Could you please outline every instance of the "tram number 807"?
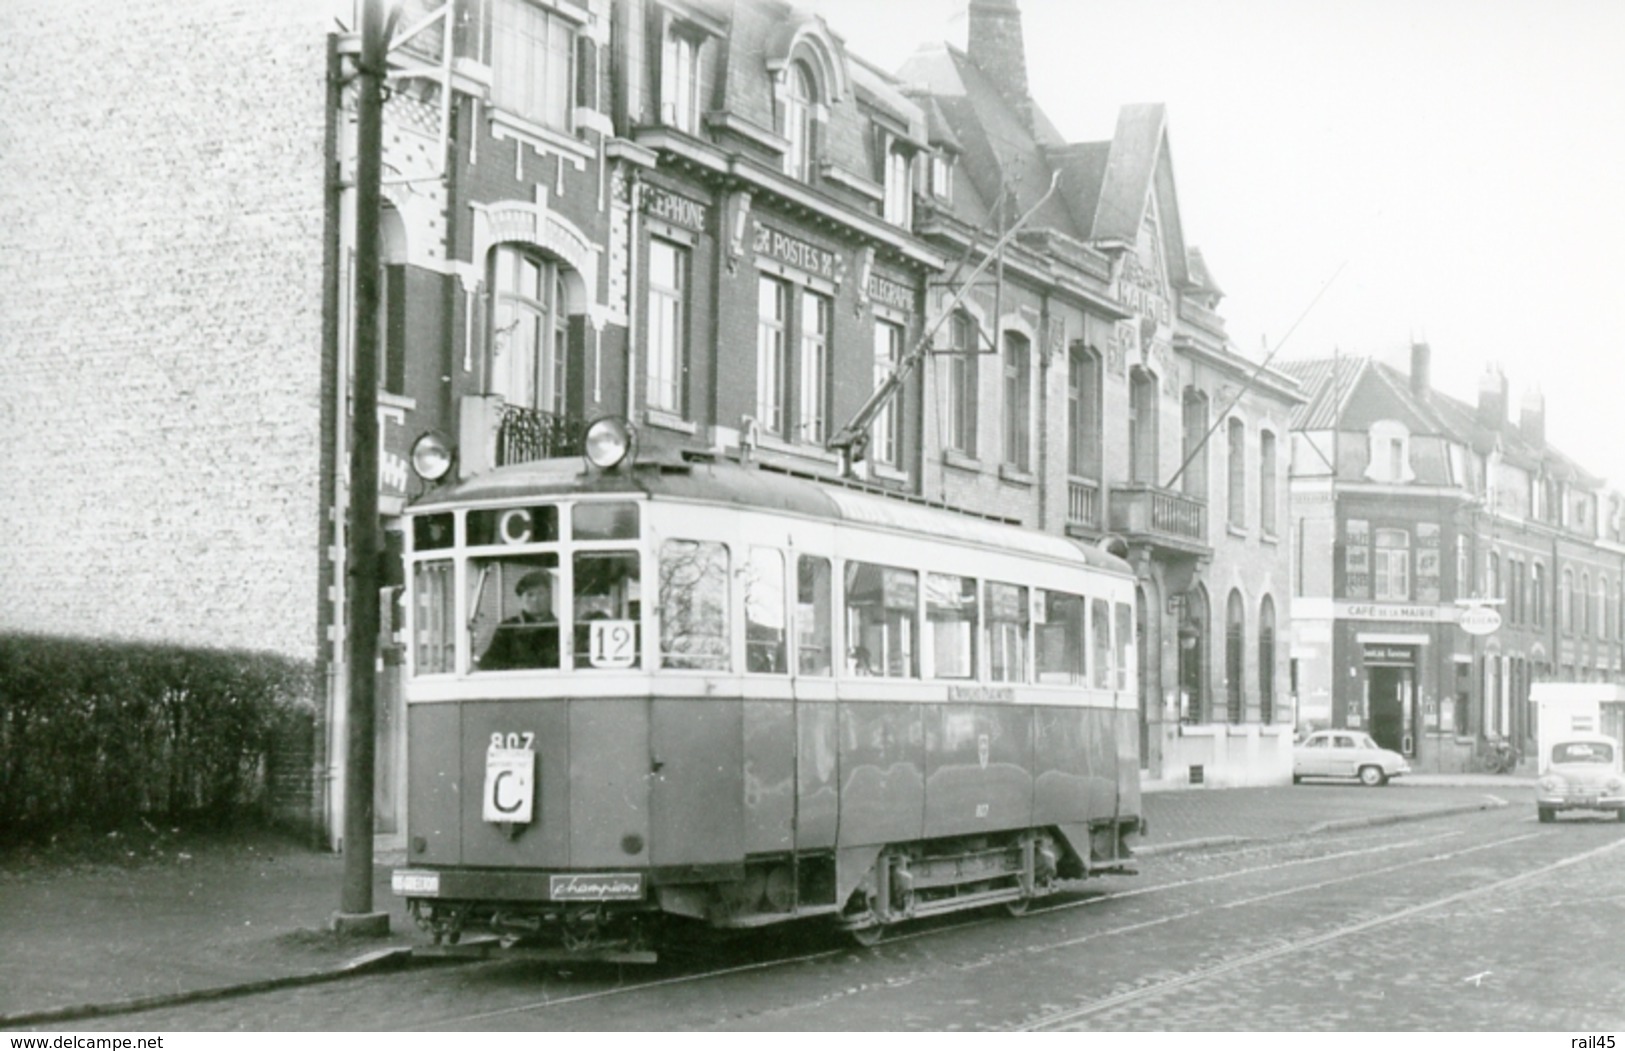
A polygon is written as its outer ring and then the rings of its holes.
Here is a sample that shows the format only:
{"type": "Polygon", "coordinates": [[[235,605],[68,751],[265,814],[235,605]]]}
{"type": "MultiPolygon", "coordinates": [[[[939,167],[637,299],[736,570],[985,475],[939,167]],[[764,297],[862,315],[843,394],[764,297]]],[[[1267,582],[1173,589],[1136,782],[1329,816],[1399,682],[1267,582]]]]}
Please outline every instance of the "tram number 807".
{"type": "Polygon", "coordinates": [[[491,735],[489,748],[493,750],[504,749],[523,750],[534,750],[535,732],[526,732],[510,732],[505,734],[501,732],[495,732],[491,735]]]}

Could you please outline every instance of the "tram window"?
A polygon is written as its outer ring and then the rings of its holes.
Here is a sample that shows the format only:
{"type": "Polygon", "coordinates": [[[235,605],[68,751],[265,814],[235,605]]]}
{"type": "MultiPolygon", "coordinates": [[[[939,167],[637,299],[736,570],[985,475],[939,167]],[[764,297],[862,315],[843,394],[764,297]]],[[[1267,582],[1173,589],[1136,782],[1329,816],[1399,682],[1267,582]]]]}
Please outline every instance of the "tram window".
{"type": "Polygon", "coordinates": [[[1080,596],[1044,590],[1041,594],[1043,619],[1035,628],[1035,648],[1039,682],[1048,684],[1087,685],[1087,669],[1086,600],[1080,596]]]}
{"type": "Polygon", "coordinates": [[[519,558],[472,559],[469,567],[471,652],[475,654],[476,670],[559,669],[559,590],[557,586],[558,557],[553,552],[519,558]]]}
{"type": "Polygon", "coordinates": [[[1134,642],[1134,622],[1133,607],[1126,603],[1114,603],[1118,660],[1116,670],[1116,685],[1118,689],[1129,689],[1129,673],[1134,664],[1133,658],[1134,642]]]}
{"type": "Polygon", "coordinates": [[[1093,645],[1094,683],[1095,688],[1108,689],[1112,685],[1111,603],[1099,598],[1091,600],[1090,615],[1093,645]]]}
{"type": "Polygon", "coordinates": [[[636,539],[638,535],[638,509],[636,503],[624,502],[591,502],[575,504],[571,517],[572,539],[579,541],[636,539]]]}
{"type": "Polygon", "coordinates": [[[447,560],[418,563],[415,568],[413,593],[416,602],[413,619],[414,669],[418,675],[448,673],[454,670],[455,641],[454,590],[453,562],[447,560]]]}
{"type": "Polygon", "coordinates": [[[917,632],[918,574],[913,571],[864,563],[850,562],[845,565],[847,652],[849,674],[900,678],[917,677],[915,638],[917,632]]]}
{"type": "Polygon", "coordinates": [[[664,668],[724,671],[729,668],[728,588],[729,572],[727,547],[719,543],[668,539],[661,548],[659,598],[661,663],[664,668]]]}
{"type": "Polygon", "coordinates": [[[639,554],[634,551],[577,552],[573,559],[573,665],[577,668],[615,669],[639,666],[640,570],[639,554]]]}
{"type": "Polygon", "coordinates": [[[746,629],[746,670],[753,673],[786,673],[788,669],[786,654],[786,603],[783,553],[775,549],[762,547],[750,547],[744,577],[744,602],[746,629]]]}
{"type": "Polygon", "coordinates": [[[985,584],[986,629],[991,682],[1026,682],[1027,644],[1029,609],[1027,587],[990,582],[985,584]]]}
{"type": "Polygon", "coordinates": [[[413,521],[414,548],[418,551],[436,550],[451,547],[454,541],[453,526],[453,516],[449,513],[416,516],[413,521]]]}
{"type": "Polygon", "coordinates": [[[801,556],[798,561],[797,580],[796,631],[799,672],[804,675],[827,676],[832,674],[831,647],[831,565],[827,557],[801,556]]]}
{"type": "Polygon", "coordinates": [[[558,508],[552,505],[470,511],[467,516],[468,542],[469,546],[508,545],[555,542],[559,539],[558,508]]]}
{"type": "Polygon", "coordinates": [[[975,649],[976,625],[976,581],[971,578],[932,573],[926,575],[926,605],[927,629],[922,643],[926,677],[942,679],[970,679],[976,676],[975,649]]]}

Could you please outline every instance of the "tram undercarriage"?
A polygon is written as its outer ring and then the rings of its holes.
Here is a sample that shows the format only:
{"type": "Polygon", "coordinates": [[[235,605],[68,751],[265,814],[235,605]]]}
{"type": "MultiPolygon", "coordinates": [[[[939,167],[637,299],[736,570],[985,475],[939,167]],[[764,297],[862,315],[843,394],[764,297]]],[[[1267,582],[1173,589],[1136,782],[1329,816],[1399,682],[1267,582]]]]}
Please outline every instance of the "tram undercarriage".
{"type": "Polygon", "coordinates": [[[1138,827],[1133,820],[1077,829],[1090,856],[1087,862],[1058,828],[1034,829],[827,852],[757,858],[706,872],[652,873],[650,891],[642,901],[562,902],[522,896],[526,887],[543,888],[554,874],[460,874],[469,890],[481,885],[505,888],[511,900],[410,898],[409,911],[443,954],[482,954],[495,948],[527,950],[550,958],[655,963],[666,918],[684,917],[719,930],[754,928],[823,916],[862,945],[874,945],[888,929],[906,922],[963,910],[1002,904],[1013,916],[1023,914],[1032,902],[1054,893],[1063,881],[1111,872],[1132,873],[1131,858],[1122,838],[1138,827]]]}

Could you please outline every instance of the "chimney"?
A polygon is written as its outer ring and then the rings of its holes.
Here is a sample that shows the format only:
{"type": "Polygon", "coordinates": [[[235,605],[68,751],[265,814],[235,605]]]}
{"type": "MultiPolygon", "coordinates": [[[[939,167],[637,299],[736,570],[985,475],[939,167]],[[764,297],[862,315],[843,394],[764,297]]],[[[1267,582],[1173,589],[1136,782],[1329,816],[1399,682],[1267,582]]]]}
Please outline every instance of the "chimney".
{"type": "Polygon", "coordinates": [[[971,62],[996,85],[1002,97],[1017,111],[1028,131],[1032,130],[1032,108],[1025,62],[1024,40],[1017,0],[969,0],[967,53],[971,62]]]}
{"type": "Polygon", "coordinates": [[[1487,366],[1479,382],[1477,420],[1481,425],[1499,431],[1507,421],[1508,401],[1507,381],[1498,366],[1492,364],[1487,366]]]}
{"type": "Polygon", "coordinates": [[[1525,392],[1520,402],[1520,430],[1524,438],[1534,446],[1543,447],[1545,443],[1545,425],[1544,398],[1539,388],[1535,387],[1525,392]]]}
{"type": "Polygon", "coordinates": [[[1411,346],[1410,383],[1413,394],[1420,398],[1428,397],[1431,387],[1431,353],[1429,343],[1413,341],[1411,346]]]}

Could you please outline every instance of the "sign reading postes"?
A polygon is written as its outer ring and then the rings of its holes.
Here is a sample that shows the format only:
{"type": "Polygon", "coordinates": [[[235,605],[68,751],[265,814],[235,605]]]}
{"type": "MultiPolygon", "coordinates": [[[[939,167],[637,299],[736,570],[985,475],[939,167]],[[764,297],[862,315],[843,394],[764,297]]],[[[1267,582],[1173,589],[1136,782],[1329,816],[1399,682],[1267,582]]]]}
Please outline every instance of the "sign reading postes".
{"type": "Polygon", "coordinates": [[[763,224],[756,223],[753,249],[758,255],[774,259],[820,278],[836,280],[839,261],[838,254],[824,249],[763,224]]]}
{"type": "Polygon", "coordinates": [[[1458,622],[1461,628],[1469,634],[1477,636],[1488,635],[1498,630],[1502,623],[1502,619],[1498,611],[1485,605],[1466,609],[1461,614],[1458,622]]]}

